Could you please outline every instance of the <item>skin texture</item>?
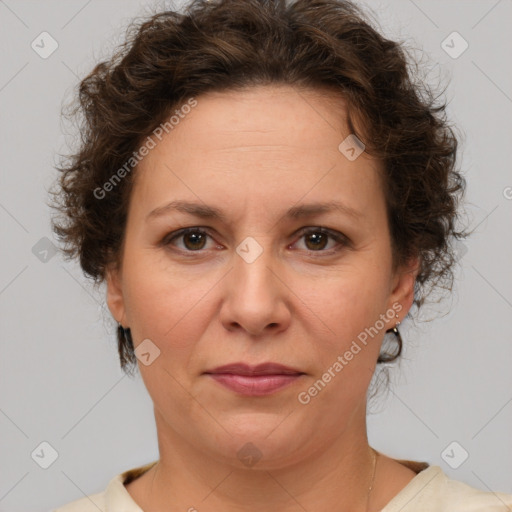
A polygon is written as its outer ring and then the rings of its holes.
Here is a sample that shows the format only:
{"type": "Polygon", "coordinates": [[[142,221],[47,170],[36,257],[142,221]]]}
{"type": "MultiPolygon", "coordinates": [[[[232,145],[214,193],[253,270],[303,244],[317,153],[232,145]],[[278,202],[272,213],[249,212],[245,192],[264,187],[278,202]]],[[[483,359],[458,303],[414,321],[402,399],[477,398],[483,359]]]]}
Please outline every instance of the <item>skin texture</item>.
{"type": "MultiPolygon", "coordinates": [[[[386,329],[403,320],[412,303],[417,260],[393,273],[390,239],[378,163],[363,152],[354,162],[347,159],[337,147],[349,134],[343,100],[326,91],[299,90],[286,86],[260,86],[242,91],[205,94],[197,98],[197,106],[139,163],[131,199],[120,269],[110,268],[107,280],[107,302],[114,318],[131,329],[135,347],[148,338],[161,352],[149,366],[139,363],[140,372],[154,405],[160,455],[159,464],[126,487],[134,499],[144,510],[156,510],[172,504],[176,510],[224,511],[364,510],[373,467],[366,431],[366,395],[386,329]],[[251,364],[277,362],[305,372],[294,384],[266,397],[245,397],[223,387],[203,372],[221,365],[243,361],[251,364]],[[298,394],[309,389],[364,331],[390,309],[393,314],[379,331],[307,405],[299,403],[298,394]],[[174,211],[147,221],[147,213],[176,199],[222,208],[226,222],[174,211]],[[357,218],[338,211],[299,218],[285,218],[284,213],[292,206],[337,200],[359,212],[357,218]],[[300,231],[319,226],[345,235],[349,241],[343,245],[330,238],[315,245],[315,238],[300,231]],[[263,252],[250,264],[235,251],[247,236],[256,240],[263,252]],[[173,232],[185,227],[200,227],[209,235],[204,242],[185,236],[169,241],[173,232]],[[262,458],[250,468],[236,455],[245,444],[252,443],[262,458]]],[[[378,461],[369,510],[380,509],[415,476],[413,472],[382,454],[378,461]]]]}

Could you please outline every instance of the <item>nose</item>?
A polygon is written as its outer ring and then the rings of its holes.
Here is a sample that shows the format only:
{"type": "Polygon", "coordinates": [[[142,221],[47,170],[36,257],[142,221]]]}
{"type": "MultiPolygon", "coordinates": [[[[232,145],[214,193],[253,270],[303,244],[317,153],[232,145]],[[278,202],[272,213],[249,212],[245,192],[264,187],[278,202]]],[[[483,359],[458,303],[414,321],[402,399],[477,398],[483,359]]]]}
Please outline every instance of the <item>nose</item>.
{"type": "Polygon", "coordinates": [[[287,329],[290,323],[291,316],[290,307],[290,290],[285,284],[285,277],[279,274],[279,266],[273,261],[270,249],[265,249],[254,261],[250,262],[242,257],[238,253],[234,255],[233,267],[226,277],[224,291],[225,295],[220,314],[222,324],[228,331],[244,331],[252,336],[266,336],[280,332],[287,329]]]}

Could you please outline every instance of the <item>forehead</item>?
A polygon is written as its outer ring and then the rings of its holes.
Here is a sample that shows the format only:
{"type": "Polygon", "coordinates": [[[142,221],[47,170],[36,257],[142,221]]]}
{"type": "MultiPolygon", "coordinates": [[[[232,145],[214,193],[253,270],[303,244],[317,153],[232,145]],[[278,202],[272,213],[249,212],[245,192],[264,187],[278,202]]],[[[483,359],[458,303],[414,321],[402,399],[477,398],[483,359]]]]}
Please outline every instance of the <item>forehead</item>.
{"type": "Polygon", "coordinates": [[[162,202],[173,191],[180,191],[200,197],[207,195],[238,194],[242,199],[252,196],[263,197],[271,193],[276,197],[275,188],[279,188],[282,198],[296,199],[305,194],[325,196],[324,192],[337,186],[346,195],[364,195],[364,189],[374,186],[377,163],[363,152],[356,160],[350,161],[340,151],[339,146],[350,134],[347,122],[346,103],[340,95],[328,90],[299,89],[288,86],[261,86],[242,90],[208,93],[195,98],[196,105],[180,116],[176,116],[177,123],[162,138],[137,167],[137,193],[153,203],[162,202]]]}
{"type": "Polygon", "coordinates": [[[201,137],[201,145],[206,149],[214,147],[218,150],[224,143],[228,148],[233,138],[243,141],[276,146],[278,140],[291,146],[298,142],[309,147],[327,146],[335,142],[344,134],[348,135],[346,104],[344,98],[326,90],[301,89],[285,85],[271,85],[246,88],[241,90],[208,93],[197,98],[197,106],[180,123],[181,130],[173,130],[176,140],[188,136],[193,129],[195,137],[201,137]],[[328,131],[333,138],[327,136],[328,131]]]}

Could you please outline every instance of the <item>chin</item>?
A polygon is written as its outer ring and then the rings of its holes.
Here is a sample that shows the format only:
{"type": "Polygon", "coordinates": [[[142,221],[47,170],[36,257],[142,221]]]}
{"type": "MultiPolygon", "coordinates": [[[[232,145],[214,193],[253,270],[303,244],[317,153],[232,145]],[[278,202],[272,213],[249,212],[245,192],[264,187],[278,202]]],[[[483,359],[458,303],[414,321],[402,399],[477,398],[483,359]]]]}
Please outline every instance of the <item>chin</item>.
{"type": "Polygon", "coordinates": [[[291,419],[289,424],[285,425],[288,420],[283,421],[283,417],[277,418],[267,414],[259,414],[254,413],[242,415],[231,422],[226,423],[226,431],[221,436],[217,436],[210,449],[229,464],[241,468],[246,467],[251,469],[274,470],[291,465],[306,456],[307,444],[307,439],[303,439],[304,432],[291,419]],[[296,435],[302,433],[302,436],[296,435]]]}

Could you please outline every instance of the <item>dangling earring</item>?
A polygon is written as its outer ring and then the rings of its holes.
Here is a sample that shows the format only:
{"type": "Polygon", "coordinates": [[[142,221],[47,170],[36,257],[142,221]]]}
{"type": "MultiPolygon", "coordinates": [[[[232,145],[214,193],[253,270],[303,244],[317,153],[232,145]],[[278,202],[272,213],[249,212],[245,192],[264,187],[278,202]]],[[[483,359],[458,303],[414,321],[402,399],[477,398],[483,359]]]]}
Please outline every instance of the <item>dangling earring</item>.
{"type": "MultiPolygon", "coordinates": [[[[385,332],[393,332],[397,338],[399,338],[401,342],[401,338],[399,331],[398,330],[398,326],[399,326],[401,322],[398,321],[395,325],[395,327],[389,329],[385,332]]],[[[394,317],[399,318],[399,316],[396,312],[394,317]]]]}
{"type": "MultiPolygon", "coordinates": [[[[403,346],[403,341],[400,333],[398,329],[400,322],[397,322],[394,327],[387,330],[386,333],[393,333],[397,339],[398,349],[396,353],[391,356],[387,354],[378,356],[378,362],[389,362],[393,361],[400,356],[403,346]]],[[[399,318],[398,314],[395,313],[396,318],[399,318]]]]}
{"type": "Polygon", "coordinates": [[[392,328],[387,330],[386,333],[392,332],[399,340],[400,342],[402,341],[401,338],[400,331],[399,333],[398,327],[400,324],[400,322],[397,322],[395,326],[395,327],[392,328]]]}
{"type": "MultiPolygon", "coordinates": [[[[400,332],[398,331],[398,327],[400,324],[400,322],[397,322],[395,325],[395,327],[391,327],[393,328],[387,330],[386,332],[392,332],[396,337],[400,337],[400,332]]],[[[395,313],[396,318],[398,318],[398,314],[395,313]]]]}
{"type": "Polygon", "coordinates": [[[118,331],[122,337],[126,340],[127,344],[132,348],[133,348],[133,342],[130,328],[124,328],[118,321],[118,331]]]}

